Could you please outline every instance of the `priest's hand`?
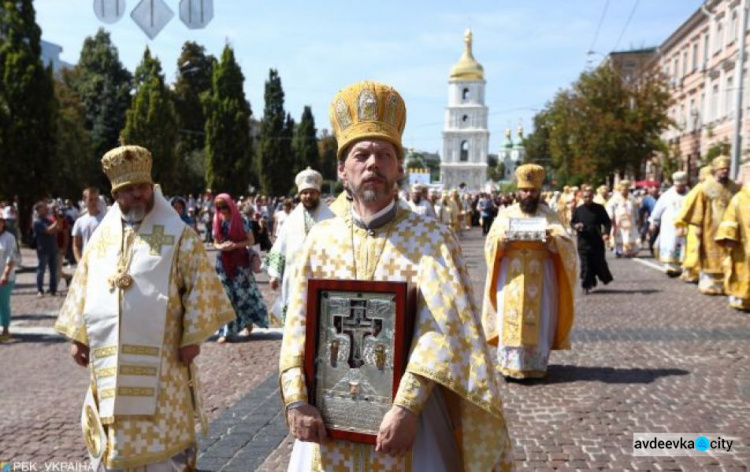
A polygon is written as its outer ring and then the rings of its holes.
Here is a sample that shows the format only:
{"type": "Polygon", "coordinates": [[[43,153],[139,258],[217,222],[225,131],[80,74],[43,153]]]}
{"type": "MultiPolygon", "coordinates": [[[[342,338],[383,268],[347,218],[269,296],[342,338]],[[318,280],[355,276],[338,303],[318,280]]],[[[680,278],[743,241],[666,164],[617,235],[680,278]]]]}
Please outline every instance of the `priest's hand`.
{"type": "Polygon", "coordinates": [[[269,282],[272,289],[273,290],[277,290],[279,286],[279,281],[277,278],[273,277],[272,277],[269,282]]]}
{"type": "Polygon", "coordinates": [[[70,353],[74,360],[77,364],[83,367],[87,367],[89,360],[89,347],[77,341],[73,341],[70,346],[70,353]]]}
{"type": "Polygon", "coordinates": [[[196,344],[192,344],[183,347],[179,349],[178,355],[179,359],[185,366],[189,366],[195,357],[197,357],[200,353],[200,346],[196,344]]]}
{"type": "Polygon", "coordinates": [[[376,451],[386,453],[394,457],[400,457],[407,453],[413,445],[416,435],[418,423],[418,415],[400,406],[394,405],[385,416],[380,426],[377,438],[376,447],[376,451]]]}
{"type": "Polygon", "coordinates": [[[320,444],[327,438],[327,432],[322,418],[318,410],[313,405],[305,404],[294,408],[290,408],[287,413],[288,422],[292,435],[297,439],[304,442],[312,442],[320,444]]]}

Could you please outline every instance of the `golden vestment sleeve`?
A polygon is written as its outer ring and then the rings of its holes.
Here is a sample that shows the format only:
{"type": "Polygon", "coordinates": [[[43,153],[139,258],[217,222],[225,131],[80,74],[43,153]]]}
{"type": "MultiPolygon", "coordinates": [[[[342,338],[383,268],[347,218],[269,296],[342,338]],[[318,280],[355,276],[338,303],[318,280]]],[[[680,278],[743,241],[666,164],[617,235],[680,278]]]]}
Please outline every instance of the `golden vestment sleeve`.
{"type": "Polygon", "coordinates": [[[54,327],[57,332],[69,339],[88,345],[88,339],[83,312],[85,299],[88,270],[88,252],[85,252],[78,266],[70,285],[68,289],[68,293],[60,311],[54,327]]]}
{"type": "Polygon", "coordinates": [[[285,408],[286,407],[295,402],[308,402],[308,398],[304,373],[300,367],[293,367],[283,372],[280,376],[280,389],[285,408]]]}
{"type": "Polygon", "coordinates": [[[183,331],[180,347],[201,343],[219,328],[235,318],[234,311],[215,270],[211,265],[202,243],[195,232],[186,227],[182,235],[177,256],[177,281],[180,291],[184,312],[182,324],[183,331]]]}
{"type": "Polygon", "coordinates": [[[430,380],[410,372],[406,372],[401,379],[397,393],[393,403],[407,409],[416,414],[420,413],[424,407],[435,384],[434,382],[430,380]]]}
{"type": "Polygon", "coordinates": [[[739,217],[738,212],[739,199],[741,198],[739,193],[733,197],[728,206],[715,236],[715,241],[725,240],[740,241],[739,217]]]}
{"type": "Polygon", "coordinates": [[[705,199],[702,189],[702,184],[698,184],[688,192],[683,202],[681,210],[675,219],[675,225],[679,227],[689,225],[699,226],[702,227],[703,223],[703,218],[705,199]]]}
{"type": "MultiPolygon", "coordinates": [[[[570,348],[569,336],[574,320],[574,303],[575,285],[578,278],[578,259],[575,243],[566,230],[557,214],[545,206],[540,206],[538,215],[547,218],[548,237],[547,248],[551,253],[558,282],[558,319],[552,349],[561,350],[570,348]]],[[[496,287],[499,278],[501,261],[505,253],[506,247],[504,238],[509,225],[509,220],[514,207],[509,207],[497,217],[487,237],[485,245],[485,254],[488,273],[485,284],[484,299],[482,310],[482,325],[488,344],[497,345],[499,341],[499,334],[496,287]]]]}
{"type": "MultiPolygon", "coordinates": [[[[292,280],[289,304],[285,323],[280,356],[279,369],[282,399],[285,406],[297,401],[307,401],[306,392],[303,400],[301,392],[305,392],[305,380],[303,375],[304,349],[306,334],[307,298],[307,280],[313,276],[310,265],[310,251],[313,238],[308,236],[299,258],[295,273],[291,274],[292,280]],[[288,392],[292,396],[289,398],[285,397],[288,392]]],[[[310,234],[314,235],[314,228],[310,234]]]]}

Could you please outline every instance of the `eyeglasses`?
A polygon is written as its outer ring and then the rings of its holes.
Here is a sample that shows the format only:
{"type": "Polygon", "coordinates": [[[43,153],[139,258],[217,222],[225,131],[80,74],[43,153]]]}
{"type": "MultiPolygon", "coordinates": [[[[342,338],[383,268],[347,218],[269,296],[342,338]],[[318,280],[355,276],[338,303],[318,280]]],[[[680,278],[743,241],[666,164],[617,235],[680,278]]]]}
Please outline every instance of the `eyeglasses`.
{"type": "Polygon", "coordinates": [[[228,206],[224,205],[219,205],[221,206],[216,206],[217,211],[221,211],[228,210],[229,208],[228,206]]]}

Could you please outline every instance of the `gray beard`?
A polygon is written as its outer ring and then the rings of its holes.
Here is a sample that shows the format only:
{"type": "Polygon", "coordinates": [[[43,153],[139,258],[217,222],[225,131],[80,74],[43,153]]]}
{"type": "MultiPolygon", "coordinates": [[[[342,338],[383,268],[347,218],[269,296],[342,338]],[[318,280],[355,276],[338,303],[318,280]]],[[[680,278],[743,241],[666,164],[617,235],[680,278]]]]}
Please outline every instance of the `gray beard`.
{"type": "Polygon", "coordinates": [[[367,190],[362,190],[359,194],[360,199],[362,203],[366,203],[366,204],[375,202],[378,198],[378,192],[374,190],[373,190],[365,189],[367,190]]]}
{"type": "Polygon", "coordinates": [[[145,218],[146,210],[141,208],[134,208],[127,212],[123,214],[123,219],[128,223],[132,224],[141,222],[145,218]]]}

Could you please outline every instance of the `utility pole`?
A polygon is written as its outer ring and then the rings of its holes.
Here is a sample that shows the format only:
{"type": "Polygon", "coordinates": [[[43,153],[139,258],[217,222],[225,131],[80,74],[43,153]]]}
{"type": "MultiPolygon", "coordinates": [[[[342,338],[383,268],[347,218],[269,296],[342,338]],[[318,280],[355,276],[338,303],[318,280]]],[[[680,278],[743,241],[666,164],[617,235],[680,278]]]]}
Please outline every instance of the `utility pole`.
{"type": "Polygon", "coordinates": [[[730,177],[735,181],[738,175],[741,153],[741,139],[743,111],[742,103],[744,83],[745,47],[748,16],[748,0],[742,0],[740,12],[740,25],[737,37],[738,45],[738,52],[735,64],[735,87],[734,102],[735,106],[732,141],[731,172],[730,177]]]}

